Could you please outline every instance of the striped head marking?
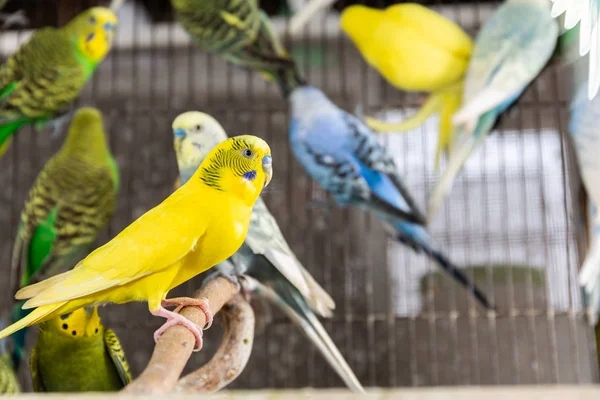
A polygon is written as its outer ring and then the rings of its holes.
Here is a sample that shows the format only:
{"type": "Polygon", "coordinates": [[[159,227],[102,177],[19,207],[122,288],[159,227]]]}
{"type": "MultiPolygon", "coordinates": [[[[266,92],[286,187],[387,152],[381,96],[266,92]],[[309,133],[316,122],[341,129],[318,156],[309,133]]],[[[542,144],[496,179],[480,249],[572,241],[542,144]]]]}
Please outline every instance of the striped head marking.
{"type": "Polygon", "coordinates": [[[191,111],[179,115],[172,123],[172,127],[174,139],[174,144],[180,175],[187,175],[185,181],[197,170],[201,163],[215,146],[227,139],[227,135],[224,129],[217,120],[208,114],[196,111],[191,111]]]}
{"type": "Polygon", "coordinates": [[[264,140],[252,135],[244,135],[230,138],[216,146],[208,155],[201,165],[197,172],[199,179],[208,186],[220,191],[227,191],[237,194],[250,204],[254,202],[264,187],[268,185],[272,177],[272,161],[270,148],[264,140]]]}
{"type": "Polygon", "coordinates": [[[101,7],[93,7],[81,13],[65,26],[64,30],[75,38],[79,51],[88,59],[93,62],[101,62],[111,49],[118,20],[114,12],[107,8],[101,7]]]}

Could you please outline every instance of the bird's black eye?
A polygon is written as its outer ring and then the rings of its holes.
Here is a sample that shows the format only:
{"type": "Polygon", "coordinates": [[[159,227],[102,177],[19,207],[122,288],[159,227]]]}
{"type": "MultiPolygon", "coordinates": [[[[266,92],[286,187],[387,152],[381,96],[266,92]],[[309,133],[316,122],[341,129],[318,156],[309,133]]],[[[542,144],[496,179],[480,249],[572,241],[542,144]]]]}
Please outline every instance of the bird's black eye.
{"type": "Polygon", "coordinates": [[[96,328],[95,331],[95,333],[98,333],[98,328],[96,328]]]}
{"type": "Polygon", "coordinates": [[[246,149],[242,150],[242,155],[247,158],[252,158],[254,156],[254,152],[250,149],[246,149]]]}
{"type": "Polygon", "coordinates": [[[76,331],[75,330],[70,333],[74,336],[76,336],[76,331]]]}
{"type": "Polygon", "coordinates": [[[197,125],[196,128],[197,131],[201,131],[202,127],[201,125],[197,125]]]}
{"type": "Polygon", "coordinates": [[[62,327],[65,331],[66,330],[68,329],[68,325],[67,324],[63,324],[62,327]]]}
{"type": "Polygon", "coordinates": [[[95,25],[97,22],[95,17],[93,16],[92,15],[89,19],[89,22],[93,25],[95,25]]]}

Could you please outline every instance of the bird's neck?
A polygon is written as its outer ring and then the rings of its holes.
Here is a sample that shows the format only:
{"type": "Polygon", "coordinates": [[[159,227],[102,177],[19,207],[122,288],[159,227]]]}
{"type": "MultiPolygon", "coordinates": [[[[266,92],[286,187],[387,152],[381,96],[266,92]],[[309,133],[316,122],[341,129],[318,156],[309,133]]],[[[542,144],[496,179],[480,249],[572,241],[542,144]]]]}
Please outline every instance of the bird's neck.
{"type": "Polygon", "coordinates": [[[213,170],[209,168],[199,168],[190,180],[195,181],[204,186],[216,191],[233,196],[241,201],[247,206],[252,207],[260,194],[261,189],[258,185],[258,176],[253,180],[248,180],[243,177],[237,176],[231,171],[226,169],[222,169],[217,173],[213,170]]]}
{"type": "Polygon", "coordinates": [[[59,154],[63,156],[78,158],[90,162],[103,162],[112,156],[111,155],[104,135],[101,130],[90,129],[82,132],[70,132],[59,154]]]}

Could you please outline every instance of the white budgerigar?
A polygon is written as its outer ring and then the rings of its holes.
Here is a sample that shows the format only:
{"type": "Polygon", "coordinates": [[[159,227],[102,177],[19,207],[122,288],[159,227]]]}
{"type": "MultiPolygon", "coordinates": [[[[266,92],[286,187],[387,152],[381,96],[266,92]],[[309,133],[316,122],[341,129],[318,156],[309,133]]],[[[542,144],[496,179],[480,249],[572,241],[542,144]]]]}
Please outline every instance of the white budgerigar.
{"type": "Polygon", "coordinates": [[[455,140],[451,149],[447,165],[431,196],[427,219],[431,220],[451,190],[455,178],[470,155],[492,129],[499,115],[515,102],[527,87],[542,70],[550,58],[556,45],[559,30],[557,24],[550,14],[548,0],[507,0],[495,11],[485,23],[476,40],[475,47],[468,68],[465,80],[462,105],[452,119],[456,130],[454,134],[455,140]]]}
{"type": "Polygon", "coordinates": [[[584,56],[589,53],[588,89],[587,93],[588,99],[594,99],[600,87],[600,0],[552,0],[551,17],[558,17],[564,13],[564,26],[565,30],[574,29],[579,22],[579,52],[580,56],[584,56]]]}
{"type": "Polygon", "coordinates": [[[600,204],[600,97],[596,97],[590,101],[587,95],[587,86],[584,81],[577,91],[571,103],[571,119],[569,125],[569,129],[577,156],[580,172],[590,201],[589,214],[589,250],[580,272],[579,279],[585,302],[589,312],[589,322],[594,325],[598,322],[598,312],[600,308],[600,215],[597,210],[600,204]]]}

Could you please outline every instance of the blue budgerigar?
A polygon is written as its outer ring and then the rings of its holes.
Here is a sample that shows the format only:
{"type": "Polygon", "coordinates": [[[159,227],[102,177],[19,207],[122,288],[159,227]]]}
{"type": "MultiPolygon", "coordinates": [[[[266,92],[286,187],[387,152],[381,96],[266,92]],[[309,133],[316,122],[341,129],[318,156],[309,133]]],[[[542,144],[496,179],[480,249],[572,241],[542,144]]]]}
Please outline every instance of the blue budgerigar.
{"type": "Polygon", "coordinates": [[[552,17],[557,17],[564,14],[564,26],[565,30],[570,30],[575,28],[579,23],[579,55],[584,56],[589,53],[588,88],[588,99],[594,99],[597,94],[600,86],[600,0],[552,0],[553,3],[551,11],[552,17]]]}
{"type": "Polygon", "coordinates": [[[448,259],[434,241],[424,226],[425,220],[401,179],[394,161],[387,149],[379,143],[375,134],[358,119],[337,107],[317,88],[306,86],[295,89],[291,95],[291,109],[290,142],[293,153],[311,177],[317,181],[323,188],[332,194],[341,206],[354,205],[374,213],[386,225],[396,238],[410,246],[417,251],[422,251],[432,258],[438,265],[469,290],[486,309],[492,307],[483,292],[476,287],[461,270],[448,259]]]}
{"type": "Polygon", "coordinates": [[[590,312],[590,323],[594,325],[598,322],[598,311],[600,311],[600,215],[597,210],[600,204],[600,97],[596,97],[590,101],[587,95],[587,85],[582,85],[577,92],[571,103],[571,117],[569,129],[577,156],[582,179],[591,204],[590,208],[589,241],[589,251],[581,269],[579,280],[586,304],[590,312]]]}
{"type": "MultiPolygon", "coordinates": [[[[236,281],[238,276],[243,276],[245,283],[244,287],[257,296],[268,300],[275,305],[296,324],[321,353],[350,389],[356,392],[364,392],[363,388],[340,352],[319,321],[315,313],[325,317],[330,317],[335,306],[333,300],[302,265],[286,242],[275,219],[270,213],[263,201],[259,198],[253,208],[247,236],[241,248],[228,260],[217,265],[218,272],[236,281]]],[[[215,119],[204,113],[191,111],[180,115],[173,122],[174,143],[180,174],[181,185],[187,182],[210,151],[227,137],[224,129],[215,119]]]]}
{"type": "Polygon", "coordinates": [[[463,104],[454,116],[452,121],[455,126],[454,143],[450,150],[446,167],[431,195],[427,219],[432,219],[451,190],[455,178],[470,155],[485,138],[493,127],[499,115],[515,102],[527,87],[542,70],[550,58],[555,48],[558,35],[558,24],[551,18],[548,0],[506,0],[490,17],[485,23],[476,40],[475,47],[467,71],[463,94],[463,104]]]}

